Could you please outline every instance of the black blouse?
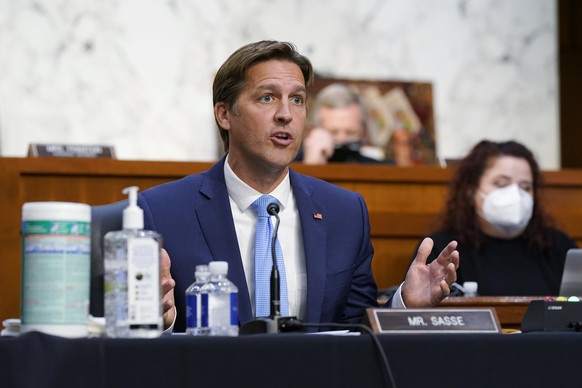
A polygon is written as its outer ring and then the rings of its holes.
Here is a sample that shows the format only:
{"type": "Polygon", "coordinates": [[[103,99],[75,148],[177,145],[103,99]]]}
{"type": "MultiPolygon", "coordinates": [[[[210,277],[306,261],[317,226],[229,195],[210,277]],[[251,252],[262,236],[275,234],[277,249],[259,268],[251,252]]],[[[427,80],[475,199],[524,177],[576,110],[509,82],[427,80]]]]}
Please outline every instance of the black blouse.
{"type": "MultiPolygon", "coordinates": [[[[457,283],[461,284],[466,281],[478,281],[478,294],[482,296],[554,296],[558,295],[563,271],[566,253],[570,248],[577,248],[576,243],[562,231],[555,229],[551,229],[552,244],[550,249],[544,252],[531,248],[521,236],[510,240],[486,237],[479,247],[471,244],[459,245],[457,249],[460,255],[460,264],[457,273],[457,283]]],[[[454,239],[451,233],[440,231],[429,236],[434,240],[435,244],[427,262],[433,261],[449,242],[454,239]]]]}

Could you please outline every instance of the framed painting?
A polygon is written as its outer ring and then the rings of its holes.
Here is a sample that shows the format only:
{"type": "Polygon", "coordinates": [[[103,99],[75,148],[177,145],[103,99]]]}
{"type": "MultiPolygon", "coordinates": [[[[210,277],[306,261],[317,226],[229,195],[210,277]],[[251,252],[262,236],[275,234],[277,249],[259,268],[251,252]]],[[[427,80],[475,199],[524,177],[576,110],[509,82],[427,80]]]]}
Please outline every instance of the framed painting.
{"type": "Polygon", "coordinates": [[[315,81],[309,89],[308,108],[309,112],[318,92],[325,87],[334,83],[343,83],[348,85],[358,92],[364,100],[367,110],[367,134],[365,147],[375,149],[376,155],[399,166],[407,166],[436,164],[435,119],[434,121],[432,84],[427,82],[414,82],[383,80],[362,80],[316,77],[315,81]]]}

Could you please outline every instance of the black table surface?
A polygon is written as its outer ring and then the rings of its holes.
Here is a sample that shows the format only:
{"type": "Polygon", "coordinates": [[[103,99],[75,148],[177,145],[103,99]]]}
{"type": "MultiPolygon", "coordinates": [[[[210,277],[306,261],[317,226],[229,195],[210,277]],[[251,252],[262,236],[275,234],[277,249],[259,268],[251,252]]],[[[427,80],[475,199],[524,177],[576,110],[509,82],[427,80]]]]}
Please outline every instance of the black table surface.
{"type": "MultiPolygon", "coordinates": [[[[370,336],[342,336],[295,334],[265,334],[234,337],[193,337],[174,335],[153,339],[114,339],[104,338],[68,339],[35,332],[12,338],[0,338],[0,387],[320,387],[388,387],[379,354],[370,336]]],[[[377,337],[386,354],[397,387],[582,387],[582,333],[566,332],[522,334],[384,334],[377,337]]]]}

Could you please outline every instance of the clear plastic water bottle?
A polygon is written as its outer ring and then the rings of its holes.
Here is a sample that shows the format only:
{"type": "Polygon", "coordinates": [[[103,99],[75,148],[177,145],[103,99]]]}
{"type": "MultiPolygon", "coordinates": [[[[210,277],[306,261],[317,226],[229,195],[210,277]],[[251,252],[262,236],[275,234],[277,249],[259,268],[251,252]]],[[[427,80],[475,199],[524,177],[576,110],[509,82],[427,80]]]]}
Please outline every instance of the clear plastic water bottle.
{"type": "MultiPolygon", "coordinates": [[[[195,280],[185,291],[186,301],[186,333],[192,335],[209,335],[208,320],[202,318],[203,313],[201,300],[202,288],[209,280],[210,274],[208,265],[196,265],[195,280]]],[[[207,317],[206,312],[203,316],[207,317]]]]}
{"type": "Polygon", "coordinates": [[[228,263],[223,261],[216,261],[209,264],[210,275],[210,280],[202,289],[203,292],[202,297],[203,320],[204,318],[204,311],[207,311],[208,324],[211,336],[237,336],[239,332],[238,321],[238,288],[227,279],[228,267],[228,263]]]}
{"type": "Polygon", "coordinates": [[[475,297],[479,296],[478,291],[478,283],[474,281],[467,281],[463,283],[463,288],[465,289],[464,294],[465,297],[475,297]]]}

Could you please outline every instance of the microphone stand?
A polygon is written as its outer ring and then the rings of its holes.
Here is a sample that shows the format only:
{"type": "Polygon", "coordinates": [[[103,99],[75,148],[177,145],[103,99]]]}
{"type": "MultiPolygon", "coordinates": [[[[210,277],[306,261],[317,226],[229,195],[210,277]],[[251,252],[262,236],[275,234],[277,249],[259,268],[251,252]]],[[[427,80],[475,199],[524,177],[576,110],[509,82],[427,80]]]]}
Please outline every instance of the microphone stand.
{"type": "Polygon", "coordinates": [[[267,213],[275,217],[277,222],[276,223],[272,235],[271,244],[272,264],[272,268],[270,280],[270,318],[275,319],[276,317],[280,317],[280,277],[276,257],[276,242],[280,220],[278,215],[279,207],[276,203],[272,203],[267,206],[267,213]]]}
{"type": "Polygon", "coordinates": [[[280,311],[280,277],[276,257],[276,243],[280,219],[278,215],[280,209],[277,203],[270,203],[267,207],[268,214],[275,217],[277,221],[274,228],[271,241],[272,267],[270,281],[270,316],[266,318],[256,318],[242,325],[240,329],[240,334],[278,333],[283,332],[304,330],[303,326],[298,324],[299,322],[296,317],[288,316],[282,317],[280,311]]]}

